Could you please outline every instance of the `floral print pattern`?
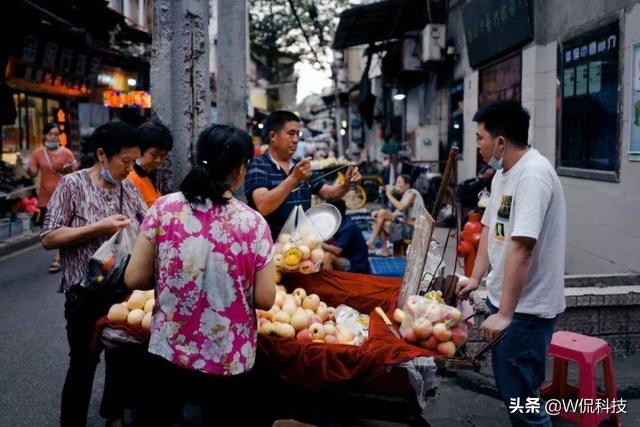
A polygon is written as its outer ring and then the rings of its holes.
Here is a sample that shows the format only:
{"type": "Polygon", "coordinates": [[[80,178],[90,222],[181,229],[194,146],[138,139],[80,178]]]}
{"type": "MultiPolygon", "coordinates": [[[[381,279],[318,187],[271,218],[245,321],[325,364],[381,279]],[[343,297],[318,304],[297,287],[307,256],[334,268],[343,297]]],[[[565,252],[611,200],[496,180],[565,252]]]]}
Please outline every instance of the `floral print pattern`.
{"type": "Polygon", "coordinates": [[[216,375],[236,375],[252,369],[255,360],[257,335],[255,313],[253,302],[255,273],[271,261],[273,248],[270,231],[264,217],[233,198],[225,207],[211,203],[190,205],[181,193],[173,193],[158,199],[150,209],[142,225],[142,234],[157,247],[155,270],[157,302],[154,310],[149,351],[182,367],[216,375]]]}

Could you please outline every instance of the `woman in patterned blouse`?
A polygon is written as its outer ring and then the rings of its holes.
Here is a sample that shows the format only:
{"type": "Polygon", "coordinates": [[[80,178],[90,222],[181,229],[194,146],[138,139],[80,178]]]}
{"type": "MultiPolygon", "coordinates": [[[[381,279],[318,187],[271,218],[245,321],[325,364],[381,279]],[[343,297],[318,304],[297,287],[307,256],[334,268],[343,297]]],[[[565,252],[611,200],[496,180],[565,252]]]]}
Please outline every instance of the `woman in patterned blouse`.
{"type": "MultiPolygon", "coordinates": [[[[253,150],[248,133],[230,126],[212,125],[201,134],[197,143],[197,165],[182,182],[179,192],[160,197],[151,207],[145,219],[125,274],[125,283],[131,289],[149,289],[155,280],[156,303],[153,314],[149,352],[155,355],[154,362],[158,371],[149,380],[159,382],[147,385],[146,390],[154,394],[149,400],[153,405],[147,416],[149,425],[168,425],[186,400],[217,397],[217,412],[229,408],[221,400],[238,402],[247,399],[247,372],[254,366],[257,338],[255,309],[268,309],[273,305],[275,296],[274,267],[271,261],[273,246],[269,227],[261,215],[233,197],[233,192],[242,184],[253,150]]],[[[204,416],[212,414],[210,406],[203,403],[204,416]]]]}
{"type": "MultiPolygon", "coordinates": [[[[112,235],[123,228],[135,236],[146,211],[146,205],[131,182],[126,179],[140,153],[137,136],[133,128],[123,122],[111,122],[97,128],[90,139],[97,161],[93,166],[64,176],[55,190],[49,202],[41,235],[41,242],[46,249],[60,249],[62,269],[62,277],[59,291],[66,293],[65,312],[67,333],[70,349],[70,362],[62,394],[61,425],[85,425],[95,371],[100,353],[91,351],[91,340],[96,321],[106,313],[112,302],[98,297],[80,284],[90,258],[101,245],[112,235]]],[[[103,414],[106,418],[117,418],[119,414],[103,414]]]]}

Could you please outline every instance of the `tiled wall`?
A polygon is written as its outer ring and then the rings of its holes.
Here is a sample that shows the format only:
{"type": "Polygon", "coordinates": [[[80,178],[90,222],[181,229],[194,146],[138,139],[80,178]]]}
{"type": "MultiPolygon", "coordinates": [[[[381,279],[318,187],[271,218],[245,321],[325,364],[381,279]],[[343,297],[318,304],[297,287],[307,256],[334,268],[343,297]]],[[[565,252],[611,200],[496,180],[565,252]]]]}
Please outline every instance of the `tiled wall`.
{"type": "Polygon", "coordinates": [[[476,133],[476,125],[473,121],[473,117],[478,108],[478,72],[473,70],[464,80],[464,149],[464,153],[463,160],[459,162],[458,169],[459,181],[463,181],[476,175],[476,160],[477,152],[475,131],[476,133]]]}
{"type": "MultiPolygon", "coordinates": [[[[571,297],[567,297],[567,310],[558,317],[555,330],[565,330],[591,336],[596,336],[608,342],[612,349],[614,356],[628,356],[640,354],[640,294],[571,297]]],[[[476,328],[470,332],[468,347],[469,351],[473,354],[479,350],[485,343],[479,335],[476,328]]],[[[475,320],[477,325],[481,324],[485,317],[479,314],[475,320]]]]}

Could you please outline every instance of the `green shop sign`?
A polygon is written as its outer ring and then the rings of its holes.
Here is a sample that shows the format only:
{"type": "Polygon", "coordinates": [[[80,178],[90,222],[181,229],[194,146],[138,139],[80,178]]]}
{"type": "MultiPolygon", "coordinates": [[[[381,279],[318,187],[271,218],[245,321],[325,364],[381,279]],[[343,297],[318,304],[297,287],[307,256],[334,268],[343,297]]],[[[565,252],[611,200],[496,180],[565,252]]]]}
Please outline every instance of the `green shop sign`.
{"type": "Polygon", "coordinates": [[[510,49],[528,42],[533,39],[533,23],[530,4],[530,0],[472,0],[463,8],[463,16],[464,28],[470,64],[473,68],[485,62],[510,49]]]}

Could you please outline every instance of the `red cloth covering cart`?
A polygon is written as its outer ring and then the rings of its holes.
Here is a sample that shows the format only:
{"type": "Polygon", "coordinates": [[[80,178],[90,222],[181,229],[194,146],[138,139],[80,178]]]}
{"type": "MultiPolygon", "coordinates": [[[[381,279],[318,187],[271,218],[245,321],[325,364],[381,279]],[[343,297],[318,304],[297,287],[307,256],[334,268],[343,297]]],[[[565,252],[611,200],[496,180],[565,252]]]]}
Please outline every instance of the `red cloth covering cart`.
{"type": "MultiPolygon", "coordinates": [[[[309,293],[315,293],[330,306],[345,304],[370,317],[368,339],[360,346],[319,343],[300,343],[294,338],[281,338],[269,336],[258,336],[258,359],[255,371],[261,389],[270,390],[264,397],[267,401],[261,409],[265,412],[284,401],[297,409],[286,414],[292,417],[311,422],[331,422],[362,417],[408,422],[413,425],[426,424],[421,415],[427,394],[434,389],[435,363],[420,363],[421,368],[415,369],[413,361],[433,362],[434,352],[410,344],[403,339],[397,338],[374,310],[379,305],[389,316],[396,307],[402,278],[386,277],[323,270],[318,273],[307,275],[296,274],[284,275],[282,284],[290,292],[301,286],[309,293]]],[[[280,407],[275,418],[283,415],[280,407]]]]}

